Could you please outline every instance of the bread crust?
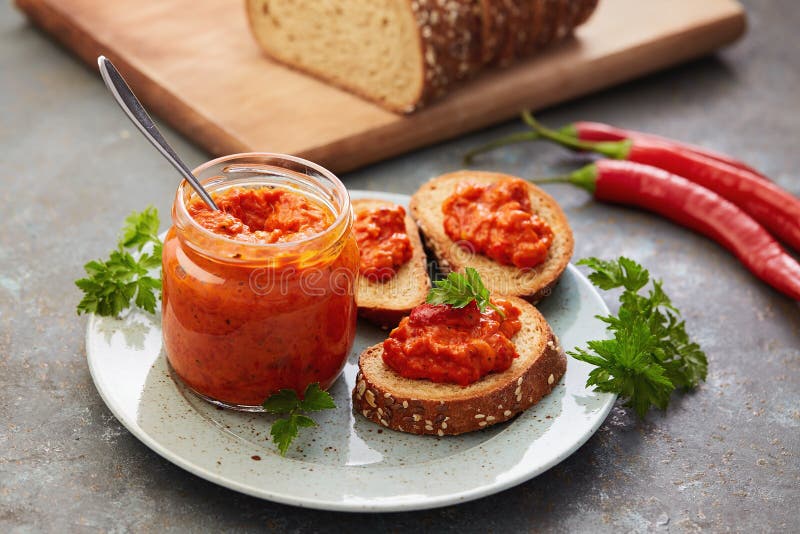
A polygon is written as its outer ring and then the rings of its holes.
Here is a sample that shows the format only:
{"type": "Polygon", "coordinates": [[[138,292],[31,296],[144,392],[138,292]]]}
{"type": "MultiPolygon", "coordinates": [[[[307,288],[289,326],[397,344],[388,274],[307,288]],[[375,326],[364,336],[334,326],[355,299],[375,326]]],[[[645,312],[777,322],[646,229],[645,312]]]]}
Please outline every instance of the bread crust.
{"type": "Polygon", "coordinates": [[[421,95],[417,101],[410,104],[401,111],[410,112],[446,94],[453,84],[476,75],[482,65],[481,58],[481,34],[482,26],[479,0],[449,0],[445,3],[434,0],[410,0],[411,9],[417,21],[423,61],[422,74],[424,82],[421,95]]]}
{"type": "Polygon", "coordinates": [[[508,420],[535,404],[554,389],[566,371],[567,361],[563,348],[545,320],[533,306],[520,299],[510,298],[522,312],[520,319],[526,327],[512,339],[520,355],[508,370],[501,373],[494,373],[467,387],[449,384],[435,384],[427,380],[412,380],[401,377],[382,362],[383,346],[378,344],[366,349],[359,358],[359,370],[352,395],[354,412],[384,427],[408,433],[444,436],[480,430],[508,420]]]}
{"type": "Polygon", "coordinates": [[[565,215],[553,198],[535,185],[528,183],[529,194],[534,211],[548,223],[554,232],[554,239],[546,260],[542,265],[526,270],[498,263],[483,255],[470,253],[453,241],[445,232],[443,223],[444,217],[441,211],[441,205],[455,190],[459,183],[469,181],[479,183],[493,183],[505,178],[518,178],[507,174],[476,171],[459,171],[434,178],[425,184],[412,196],[409,211],[422,232],[425,242],[437,260],[440,270],[446,273],[452,271],[463,272],[466,267],[473,267],[479,272],[486,287],[494,294],[519,296],[534,303],[549,295],[571,259],[574,248],[574,238],[565,215]]]}
{"type": "Polygon", "coordinates": [[[499,0],[481,0],[482,16],[482,30],[481,35],[482,47],[481,60],[483,65],[489,65],[494,64],[499,52],[503,48],[504,38],[504,33],[507,27],[507,19],[508,13],[503,1],[499,0]]]}
{"type": "Polygon", "coordinates": [[[581,0],[579,8],[576,11],[575,17],[572,22],[573,28],[586,22],[591,16],[594,12],[598,4],[598,0],[581,0]]]}
{"type": "MultiPolygon", "coordinates": [[[[431,285],[427,269],[427,259],[416,224],[407,212],[405,216],[405,228],[411,244],[412,258],[400,268],[393,278],[383,283],[369,280],[359,276],[356,287],[356,298],[359,316],[383,328],[393,327],[416,306],[424,302],[431,285]]],[[[393,207],[398,205],[391,202],[379,199],[358,199],[351,202],[355,214],[367,209],[383,207],[393,207]]]]}
{"type": "Polygon", "coordinates": [[[522,7],[524,3],[522,0],[496,0],[502,3],[502,7],[505,12],[506,25],[503,32],[502,46],[497,55],[496,64],[502,67],[508,66],[513,62],[516,51],[516,36],[522,25],[522,7]]]}
{"type": "Polygon", "coordinates": [[[529,40],[533,30],[534,2],[533,0],[520,1],[518,24],[515,32],[513,38],[511,54],[509,60],[511,63],[515,62],[523,55],[523,51],[527,49],[529,40]]]}
{"type": "Polygon", "coordinates": [[[547,16],[548,0],[533,0],[535,4],[535,15],[532,21],[531,33],[524,49],[520,51],[520,57],[529,57],[542,50],[537,41],[540,34],[546,29],[545,26],[548,21],[547,16]]]}
{"type": "Polygon", "coordinates": [[[555,16],[555,21],[554,25],[555,29],[551,42],[556,42],[561,40],[572,32],[572,26],[573,8],[577,6],[577,2],[559,2],[558,9],[555,16]]]}

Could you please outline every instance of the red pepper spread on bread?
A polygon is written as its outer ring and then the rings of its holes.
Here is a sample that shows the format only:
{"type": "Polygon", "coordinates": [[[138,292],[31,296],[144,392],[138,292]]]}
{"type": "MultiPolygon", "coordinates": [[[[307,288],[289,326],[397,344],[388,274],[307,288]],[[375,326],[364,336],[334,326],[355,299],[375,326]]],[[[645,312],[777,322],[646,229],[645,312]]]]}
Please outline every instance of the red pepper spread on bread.
{"type": "Polygon", "coordinates": [[[198,224],[215,233],[243,242],[268,244],[282,242],[297,241],[321,232],[330,226],[333,220],[333,214],[306,196],[285,189],[264,187],[256,188],[234,187],[212,196],[220,211],[211,210],[200,198],[194,198],[188,206],[189,213],[198,224]]]}
{"type": "Polygon", "coordinates": [[[519,268],[531,268],[545,262],[553,239],[553,232],[548,223],[533,212],[526,182],[515,178],[506,178],[491,184],[462,183],[442,206],[445,233],[453,240],[504,265],[513,265],[519,268]]]}
{"type": "Polygon", "coordinates": [[[354,230],[361,257],[359,270],[361,275],[372,281],[385,282],[395,276],[399,268],[412,258],[412,249],[409,237],[406,231],[405,218],[405,209],[401,206],[391,206],[364,210],[356,214],[354,230]]]}
{"type": "Polygon", "coordinates": [[[505,319],[496,311],[489,308],[484,312],[480,311],[474,300],[464,308],[456,308],[448,305],[423,304],[413,309],[409,317],[404,318],[384,342],[383,361],[391,368],[403,377],[414,379],[428,379],[434,382],[459,384],[465,386],[477,381],[488,374],[507,370],[518,355],[511,338],[521,329],[520,311],[509,302],[502,299],[492,299],[493,303],[504,311],[505,319]]]}

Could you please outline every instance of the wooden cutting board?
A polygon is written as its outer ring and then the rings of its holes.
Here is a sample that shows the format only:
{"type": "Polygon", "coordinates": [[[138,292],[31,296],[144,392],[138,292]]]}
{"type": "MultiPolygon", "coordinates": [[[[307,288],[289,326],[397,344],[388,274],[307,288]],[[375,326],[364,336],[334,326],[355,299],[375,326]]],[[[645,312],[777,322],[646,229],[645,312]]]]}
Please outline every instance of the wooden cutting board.
{"type": "Polygon", "coordinates": [[[15,0],[30,19],[93,66],[99,53],[110,57],[149,109],[214,155],[253,151],[292,153],[315,161],[339,173],[512,117],[524,107],[536,109],[579,96],[706,53],[739,37],[745,29],[745,12],[735,0],[600,0],[600,6],[588,23],[578,29],[576,37],[518,66],[485,74],[431,107],[409,116],[399,116],[352,95],[274,63],[262,55],[249,32],[242,0],[113,0],[15,0]]]}

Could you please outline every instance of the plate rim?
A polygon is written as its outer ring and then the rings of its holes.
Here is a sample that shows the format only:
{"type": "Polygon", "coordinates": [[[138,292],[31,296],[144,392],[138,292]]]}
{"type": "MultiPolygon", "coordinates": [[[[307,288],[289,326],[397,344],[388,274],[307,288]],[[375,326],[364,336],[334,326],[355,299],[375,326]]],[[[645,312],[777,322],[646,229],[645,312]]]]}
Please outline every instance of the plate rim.
{"type": "MultiPolygon", "coordinates": [[[[527,470],[521,470],[500,481],[496,480],[467,489],[440,495],[420,497],[415,501],[401,501],[396,503],[360,501],[356,503],[295,496],[266,491],[237,481],[229,476],[213,473],[202,466],[172,451],[145,432],[139,425],[129,421],[99,385],[102,381],[98,377],[91,339],[98,316],[91,314],[87,323],[85,338],[86,356],[91,377],[96,389],[104,403],[118,421],[135,437],[159,456],[185,470],[208,481],[238,492],[273,502],[305,508],[345,512],[393,512],[429,509],[462,503],[498,493],[536,477],[560,463],[573,454],[593,436],[606,419],[614,405],[617,395],[605,394],[606,402],[596,410],[597,417],[590,427],[570,445],[549,461],[527,470]]],[[[348,190],[351,199],[376,197],[406,205],[411,196],[399,193],[363,190],[348,190]]],[[[605,313],[610,313],[608,306],[588,279],[570,262],[567,267],[571,274],[586,283],[592,297],[605,313]]],[[[370,469],[361,465],[358,469],[370,469]]]]}

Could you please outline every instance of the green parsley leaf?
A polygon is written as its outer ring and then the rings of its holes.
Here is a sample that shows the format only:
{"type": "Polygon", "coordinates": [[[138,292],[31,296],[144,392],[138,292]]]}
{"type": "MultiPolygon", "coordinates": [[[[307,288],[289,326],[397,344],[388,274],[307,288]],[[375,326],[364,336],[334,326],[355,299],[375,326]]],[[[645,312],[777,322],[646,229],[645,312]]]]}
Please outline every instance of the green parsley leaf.
{"type": "Polygon", "coordinates": [[[277,393],[273,394],[269,398],[265,400],[262,406],[267,412],[279,414],[286,413],[290,413],[299,407],[299,400],[295,391],[288,389],[282,389],[277,393]]]}
{"type": "Polygon", "coordinates": [[[270,431],[273,441],[277,446],[281,455],[285,455],[291,443],[297,435],[299,427],[314,427],[318,424],[309,417],[299,412],[317,411],[335,408],[335,404],[330,394],[320,388],[318,383],[312,383],[307,386],[301,401],[294,390],[283,389],[267,398],[262,405],[267,412],[275,414],[288,414],[288,418],[277,419],[272,425],[270,431]]]}
{"type": "Polygon", "coordinates": [[[149,254],[142,254],[138,262],[140,266],[147,270],[152,269],[160,268],[162,259],[162,244],[158,242],[153,245],[153,251],[149,254]]]}
{"type": "Polygon", "coordinates": [[[314,420],[307,416],[298,414],[295,414],[290,417],[295,421],[295,424],[299,427],[314,427],[318,426],[314,420]]]}
{"type": "Polygon", "coordinates": [[[446,304],[456,308],[464,308],[474,300],[481,312],[485,311],[486,307],[490,307],[499,313],[501,317],[505,317],[504,312],[490,301],[490,292],[484,285],[477,270],[467,266],[464,274],[452,272],[443,280],[435,281],[426,298],[426,302],[432,304],[446,304]]]}
{"type": "Polygon", "coordinates": [[[157,209],[152,206],[148,206],[141,213],[133,212],[126,218],[121,241],[122,248],[134,248],[140,252],[147,243],[154,242],[158,242],[159,219],[157,209]]]}
{"type": "Polygon", "coordinates": [[[317,411],[335,408],[335,404],[329,393],[320,389],[318,383],[312,383],[306,388],[303,399],[300,403],[300,408],[305,411],[317,411]]]}
{"type": "Polygon", "coordinates": [[[579,349],[569,354],[575,358],[597,366],[590,374],[587,385],[594,385],[599,391],[617,393],[627,398],[640,416],[644,416],[651,404],[665,409],[674,386],[664,374],[664,369],[649,356],[656,346],[657,340],[651,333],[644,321],[639,320],[624,330],[616,331],[614,339],[588,342],[588,346],[592,353],[579,349]]]}
{"type": "Polygon", "coordinates": [[[270,432],[273,440],[279,449],[281,456],[284,456],[294,438],[298,435],[298,427],[296,419],[292,417],[285,419],[278,419],[272,424],[270,432]]]}
{"type": "Polygon", "coordinates": [[[628,290],[636,292],[647,284],[649,277],[648,271],[634,261],[627,258],[621,257],[616,261],[607,261],[592,257],[579,260],[577,265],[586,265],[594,271],[589,275],[590,280],[599,288],[606,290],[622,287],[628,290]]]}
{"type": "Polygon", "coordinates": [[[150,313],[155,313],[156,301],[155,291],[161,289],[161,281],[157,279],[147,276],[141,276],[136,282],[137,288],[135,302],[136,306],[150,313]]]}
{"type": "Polygon", "coordinates": [[[577,263],[591,267],[590,280],[601,289],[625,288],[620,297],[620,307],[617,316],[600,316],[614,336],[612,340],[592,341],[588,343],[588,350],[582,348],[570,352],[571,356],[596,366],[590,373],[586,386],[595,386],[597,390],[619,394],[643,417],[652,405],[665,410],[673,390],[677,388],[690,389],[696,387],[707,376],[707,359],[699,345],[690,340],[679,312],[663,290],[662,281],[654,280],[646,296],[639,293],[649,282],[649,272],[631,259],[620,257],[614,262],[589,257],[577,263]]]}
{"type": "Polygon", "coordinates": [[[96,260],[88,262],[84,267],[88,276],[75,282],[76,286],[83,291],[84,295],[77,307],[77,314],[93,313],[103,316],[117,316],[133,304],[151,313],[155,312],[157,300],[160,296],[161,288],[160,272],[158,278],[149,275],[151,270],[160,268],[161,262],[162,245],[157,235],[159,223],[157,210],[153,207],[148,207],[140,213],[135,212],[128,216],[117,249],[111,252],[107,260],[96,260]],[[147,244],[152,244],[152,251],[148,253],[141,252],[147,244]],[[131,249],[138,255],[131,254],[131,249]]]}

